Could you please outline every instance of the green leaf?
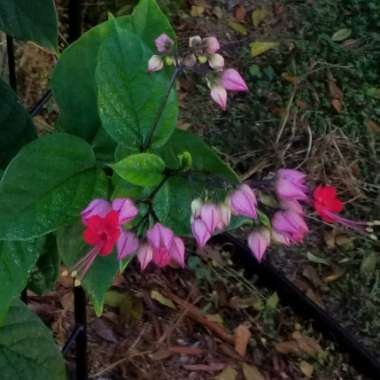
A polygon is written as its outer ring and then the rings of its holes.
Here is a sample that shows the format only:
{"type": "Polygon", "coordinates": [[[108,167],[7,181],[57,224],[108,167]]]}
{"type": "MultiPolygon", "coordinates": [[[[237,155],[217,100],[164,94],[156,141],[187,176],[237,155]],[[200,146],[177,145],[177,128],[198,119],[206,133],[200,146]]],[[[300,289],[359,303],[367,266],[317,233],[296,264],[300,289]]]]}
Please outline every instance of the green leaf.
{"type": "Polygon", "coordinates": [[[150,153],[138,153],[130,156],[114,164],[112,167],[119,176],[130,183],[135,185],[152,187],[159,184],[163,178],[163,173],[165,169],[165,162],[157,155],[150,153]]]}
{"type": "Polygon", "coordinates": [[[176,234],[183,236],[191,236],[190,220],[191,216],[191,202],[196,198],[208,198],[215,202],[224,200],[227,192],[235,185],[239,183],[238,177],[216,154],[213,150],[209,147],[198,137],[186,131],[179,130],[175,130],[169,142],[162,148],[156,151],[165,161],[167,167],[171,169],[178,169],[180,164],[178,157],[184,152],[190,153],[192,158],[192,166],[191,170],[180,175],[170,177],[159,190],[154,199],[154,209],[161,222],[174,230],[176,234]]]}
{"type": "Polygon", "coordinates": [[[0,321],[2,321],[11,303],[12,299],[18,296],[25,286],[30,272],[37,260],[41,251],[45,239],[38,239],[31,241],[22,241],[18,242],[10,241],[0,241],[0,281],[1,285],[0,290],[0,321]]]}
{"type": "MultiPolygon", "coordinates": [[[[81,38],[67,48],[62,55],[53,73],[52,86],[54,94],[60,109],[59,125],[61,129],[84,138],[88,141],[92,141],[97,134],[101,125],[97,105],[97,88],[95,82],[95,73],[97,62],[97,55],[101,44],[115,32],[114,21],[111,20],[98,25],[82,35],[81,38]]],[[[141,0],[131,15],[117,18],[118,28],[129,30],[142,37],[149,48],[154,50],[154,39],[162,33],[166,33],[174,39],[175,34],[168,20],[163,14],[154,0],[141,0]]]]}
{"type": "Polygon", "coordinates": [[[37,294],[41,295],[46,292],[52,290],[58,277],[59,273],[60,259],[57,248],[56,238],[54,234],[50,234],[46,236],[46,240],[44,245],[42,249],[42,252],[37,262],[30,275],[30,278],[27,287],[37,294]]]}
{"type": "MultiPolygon", "coordinates": [[[[90,297],[94,305],[95,311],[98,316],[102,315],[104,299],[107,291],[111,286],[114,278],[119,269],[119,264],[116,258],[116,254],[114,252],[107,256],[98,256],[87,273],[82,282],[83,287],[90,297]]],[[[66,266],[71,267],[92,248],[86,245],[82,238],[84,227],[78,223],[73,225],[62,228],[57,233],[57,242],[59,254],[66,266]]]]}
{"type": "Polygon", "coordinates": [[[12,89],[7,84],[0,80],[0,151],[0,168],[5,168],[5,167],[13,156],[17,153],[22,146],[36,138],[36,133],[35,128],[29,115],[22,105],[20,104],[16,95],[12,89]]]}
{"type": "Polygon", "coordinates": [[[171,169],[179,169],[180,165],[179,157],[186,152],[190,154],[192,159],[192,170],[197,171],[214,176],[221,176],[226,180],[233,184],[239,183],[238,176],[225,162],[218,157],[215,151],[211,148],[199,137],[187,131],[176,129],[167,144],[162,148],[156,150],[155,152],[161,156],[165,162],[167,167],[171,169]]]}
{"type": "Polygon", "coordinates": [[[101,171],[95,168],[95,159],[94,154],[90,146],[80,138],[64,134],[51,134],[38,139],[24,147],[8,166],[0,182],[0,240],[26,240],[46,234],[65,224],[71,223],[78,218],[81,211],[93,198],[103,196],[106,191],[106,180],[101,171]]]}
{"type": "Polygon", "coordinates": [[[0,1],[0,30],[20,40],[31,40],[45,47],[55,49],[57,48],[58,33],[57,16],[55,6],[53,0],[16,0],[12,1],[0,1]]]}
{"type": "MultiPolygon", "coordinates": [[[[164,98],[169,86],[168,70],[152,73],[147,73],[147,64],[153,53],[136,34],[115,27],[115,32],[101,47],[98,54],[98,63],[95,76],[98,89],[98,108],[103,127],[115,141],[130,146],[141,147],[149,136],[149,132],[156,123],[157,116],[164,98]]],[[[170,93],[165,107],[162,112],[152,137],[152,146],[162,146],[168,139],[175,128],[178,111],[178,106],[174,87],[170,93]]]]}
{"type": "Polygon", "coordinates": [[[351,29],[343,28],[334,33],[331,38],[334,42],[341,42],[345,40],[350,36],[352,32],[351,29]]]}
{"type": "Polygon", "coordinates": [[[25,304],[18,300],[15,300],[11,307],[4,323],[0,328],[0,358],[1,380],[63,380],[67,379],[64,361],[53,339],[51,332],[36,315],[31,312],[25,304]]]}

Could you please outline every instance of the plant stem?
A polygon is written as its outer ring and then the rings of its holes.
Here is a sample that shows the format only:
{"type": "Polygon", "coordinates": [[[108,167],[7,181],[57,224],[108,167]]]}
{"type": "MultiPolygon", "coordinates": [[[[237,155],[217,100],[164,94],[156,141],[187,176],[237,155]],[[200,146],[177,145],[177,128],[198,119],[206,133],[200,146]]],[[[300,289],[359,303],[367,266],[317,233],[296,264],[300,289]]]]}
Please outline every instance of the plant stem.
{"type": "Polygon", "coordinates": [[[164,97],[161,102],[155,118],[151,128],[150,129],[147,137],[142,147],[142,151],[145,151],[150,145],[155,132],[157,128],[163,112],[165,108],[172,89],[175,83],[178,76],[181,72],[182,71],[182,67],[180,66],[176,66],[172,77],[169,84],[168,89],[164,97]]]}

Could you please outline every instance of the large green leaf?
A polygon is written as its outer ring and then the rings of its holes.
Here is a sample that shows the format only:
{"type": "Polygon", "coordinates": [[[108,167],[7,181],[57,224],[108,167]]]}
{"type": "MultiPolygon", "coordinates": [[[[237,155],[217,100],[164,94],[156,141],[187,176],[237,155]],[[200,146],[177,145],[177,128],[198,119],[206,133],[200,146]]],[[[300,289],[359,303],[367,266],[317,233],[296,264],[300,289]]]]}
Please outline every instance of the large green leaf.
{"type": "Polygon", "coordinates": [[[0,281],[1,285],[0,290],[0,321],[2,321],[11,303],[12,299],[19,295],[22,290],[25,286],[30,272],[37,260],[44,242],[44,239],[37,239],[32,241],[22,241],[18,242],[10,241],[0,241],[0,281]]]}
{"type": "Polygon", "coordinates": [[[191,235],[191,228],[190,224],[191,212],[191,203],[194,199],[199,197],[216,202],[224,200],[227,193],[235,185],[239,183],[238,177],[229,166],[224,163],[211,148],[206,145],[200,138],[188,132],[180,130],[176,130],[167,144],[162,148],[156,151],[164,160],[167,166],[172,169],[178,169],[180,165],[179,156],[187,151],[192,157],[192,166],[190,171],[169,178],[161,188],[154,198],[154,209],[161,222],[174,230],[176,234],[184,236],[191,235]]]}
{"type": "Polygon", "coordinates": [[[77,218],[83,208],[96,196],[104,196],[106,185],[103,173],[95,168],[95,158],[91,147],[83,140],[77,137],[61,133],[57,133],[40,138],[25,146],[11,162],[7,168],[0,182],[0,240],[25,240],[40,236],[55,230],[62,225],[70,223],[77,218]]]}
{"type": "Polygon", "coordinates": [[[222,160],[218,156],[214,150],[210,147],[199,137],[189,132],[177,129],[176,129],[172,136],[166,145],[160,149],[155,151],[164,159],[167,166],[172,169],[178,169],[180,163],[178,157],[180,155],[185,152],[191,153],[192,161],[192,170],[195,171],[214,176],[220,176],[232,184],[237,184],[239,181],[237,174],[222,160]]]}
{"type": "MultiPolygon", "coordinates": [[[[85,277],[82,283],[83,287],[89,295],[94,305],[96,313],[98,316],[102,313],[104,298],[107,291],[111,286],[114,278],[119,268],[119,264],[114,253],[110,254],[112,255],[102,257],[98,255],[85,277]]],[[[85,244],[82,237],[84,227],[78,223],[61,229],[57,233],[57,241],[59,253],[64,263],[70,268],[92,248],[85,244]]]]}
{"type": "Polygon", "coordinates": [[[57,18],[54,2],[53,0],[4,0],[0,2],[0,29],[10,35],[21,40],[31,40],[47,48],[57,48],[58,31],[57,18]]]}
{"type": "Polygon", "coordinates": [[[152,140],[152,146],[162,146],[169,138],[175,127],[178,111],[178,106],[174,89],[173,87],[158,121],[156,121],[161,104],[167,93],[170,81],[165,71],[151,73],[147,73],[147,64],[153,53],[144,43],[139,36],[131,32],[115,27],[115,32],[101,47],[98,54],[98,63],[96,71],[96,80],[98,88],[98,105],[103,127],[115,141],[128,145],[137,146],[143,146],[153,125],[157,124],[152,140]]]}
{"type": "MultiPolygon", "coordinates": [[[[113,20],[98,25],[82,35],[82,37],[65,50],[54,70],[52,88],[60,109],[59,125],[61,129],[84,138],[88,141],[92,141],[97,134],[101,124],[97,107],[97,91],[95,81],[95,71],[97,63],[97,56],[99,48],[102,44],[115,31],[113,20]]],[[[154,0],[141,0],[131,15],[117,18],[119,28],[131,31],[142,37],[151,50],[154,46],[154,38],[164,32],[174,38],[174,31],[154,0]]]]}
{"type": "Polygon", "coordinates": [[[8,164],[9,160],[13,157],[24,144],[33,140],[36,136],[35,128],[29,115],[22,105],[20,104],[16,95],[12,89],[7,84],[0,80],[0,151],[0,168],[4,168],[8,164]]]}
{"type": "Polygon", "coordinates": [[[151,153],[140,153],[131,155],[116,163],[112,167],[119,176],[133,185],[151,187],[157,185],[162,181],[165,168],[165,162],[158,156],[151,153]]]}
{"type": "Polygon", "coordinates": [[[52,290],[59,275],[60,259],[58,252],[55,234],[52,233],[46,236],[46,240],[39,258],[36,264],[30,274],[29,282],[27,287],[35,293],[40,295],[48,291],[52,290]]]}
{"type": "Polygon", "coordinates": [[[36,315],[31,312],[25,304],[18,300],[15,300],[11,307],[4,323],[0,328],[0,371],[2,380],[63,380],[67,379],[64,361],[53,339],[51,332],[41,321],[36,315]]]}

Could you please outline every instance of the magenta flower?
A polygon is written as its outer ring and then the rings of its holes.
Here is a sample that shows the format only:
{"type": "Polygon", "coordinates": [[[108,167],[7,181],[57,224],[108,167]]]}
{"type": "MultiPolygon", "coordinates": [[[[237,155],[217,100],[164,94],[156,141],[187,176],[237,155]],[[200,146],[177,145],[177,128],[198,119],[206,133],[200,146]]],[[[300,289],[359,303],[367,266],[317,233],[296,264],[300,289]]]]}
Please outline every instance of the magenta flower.
{"type": "Polygon", "coordinates": [[[277,195],[280,200],[304,200],[308,199],[307,192],[308,189],[305,183],[305,174],[299,171],[290,169],[280,169],[277,173],[275,186],[275,190],[277,195]]]}
{"type": "Polygon", "coordinates": [[[173,261],[182,267],[184,267],[185,248],[182,239],[175,236],[172,230],[157,222],[152,228],[147,231],[147,244],[143,245],[139,251],[138,256],[142,271],[152,261],[157,265],[162,268],[168,265],[173,261]]]}
{"type": "Polygon", "coordinates": [[[295,200],[280,199],[280,205],[283,210],[290,210],[295,212],[303,216],[304,214],[304,210],[302,206],[299,201],[295,200]]]}
{"type": "Polygon", "coordinates": [[[203,221],[211,235],[212,235],[219,224],[220,223],[221,217],[218,207],[214,204],[210,203],[206,203],[201,207],[200,214],[200,219],[203,221]]]}
{"type": "Polygon", "coordinates": [[[293,211],[290,210],[286,211],[279,211],[275,213],[272,219],[272,227],[274,232],[275,238],[282,240],[285,245],[290,245],[288,244],[302,242],[304,238],[305,234],[309,232],[308,228],[305,221],[301,215],[293,211]]]}
{"type": "Polygon", "coordinates": [[[197,219],[194,219],[191,225],[192,231],[192,233],[199,247],[202,248],[206,245],[207,241],[211,238],[211,234],[208,229],[206,225],[200,218],[195,218],[197,219]]]}
{"type": "Polygon", "coordinates": [[[254,192],[247,184],[241,184],[239,188],[232,193],[230,197],[230,203],[233,214],[246,216],[250,218],[257,219],[257,214],[256,210],[257,206],[257,200],[254,192]]]}
{"type": "Polygon", "coordinates": [[[165,32],[155,39],[155,44],[157,51],[161,53],[165,53],[169,52],[172,48],[174,44],[174,42],[165,32]]]}
{"type": "Polygon", "coordinates": [[[76,263],[72,269],[72,276],[77,277],[76,284],[79,285],[98,255],[101,256],[107,256],[111,254],[116,244],[118,253],[117,259],[120,260],[130,254],[137,251],[139,243],[136,237],[130,232],[123,231],[122,225],[131,221],[137,216],[138,210],[130,199],[124,198],[118,198],[110,203],[103,199],[95,199],[81,212],[82,223],[87,227],[83,233],[83,238],[85,242],[93,247],[87,254],[76,263]]]}
{"type": "Polygon", "coordinates": [[[233,69],[228,69],[223,72],[221,80],[222,81],[222,85],[226,90],[236,92],[244,92],[248,91],[248,88],[246,83],[237,70],[233,69]]]}
{"type": "Polygon", "coordinates": [[[267,249],[270,244],[271,240],[271,235],[269,230],[265,228],[263,228],[263,229],[255,231],[252,232],[248,237],[248,244],[251,251],[258,261],[260,263],[262,260],[267,249]]]}
{"type": "Polygon", "coordinates": [[[238,92],[245,92],[249,90],[244,80],[238,72],[234,69],[227,69],[222,73],[220,78],[215,81],[212,85],[209,85],[211,89],[211,96],[214,101],[225,111],[227,107],[227,91],[238,92]]]}

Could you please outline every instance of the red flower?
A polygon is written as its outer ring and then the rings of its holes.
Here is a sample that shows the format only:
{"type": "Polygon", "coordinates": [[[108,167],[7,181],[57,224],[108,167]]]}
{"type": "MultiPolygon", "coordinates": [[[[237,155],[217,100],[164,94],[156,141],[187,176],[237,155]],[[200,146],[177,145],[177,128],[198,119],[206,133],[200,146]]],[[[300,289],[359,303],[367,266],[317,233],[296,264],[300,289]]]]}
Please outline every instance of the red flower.
{"type": "Polygon", "coordinates": [[[317,212],[321,218],[325,221],[329,223],[333,222],[335,220],[330,213],[340,213],[343,209],[343,202],[336,197],[336,188],[333,186],[324,186],[320,185],[315,188],[313,195],[314,199],[314,207],[317,212]]]}
{"type": "Polygon", "coordinates": [[[100,247],[99,255],[104,256],[109,255],[112,251],[120,235],[121,231],[119,223],[119,215],[117,211],[112,210],[103,217],[98,215],[91,216],[87,221],[87,227],[83,234],[84,241],[89,245],[98,246],[100,247]]]}

